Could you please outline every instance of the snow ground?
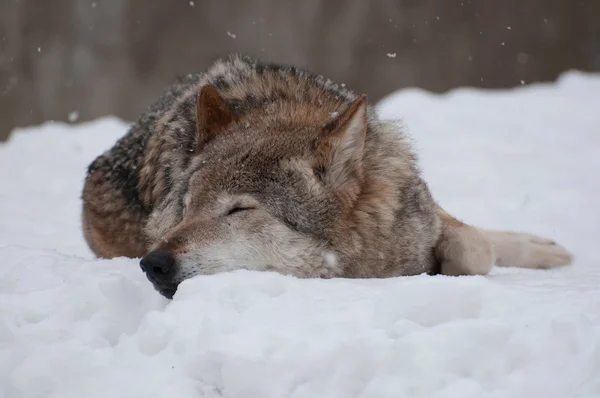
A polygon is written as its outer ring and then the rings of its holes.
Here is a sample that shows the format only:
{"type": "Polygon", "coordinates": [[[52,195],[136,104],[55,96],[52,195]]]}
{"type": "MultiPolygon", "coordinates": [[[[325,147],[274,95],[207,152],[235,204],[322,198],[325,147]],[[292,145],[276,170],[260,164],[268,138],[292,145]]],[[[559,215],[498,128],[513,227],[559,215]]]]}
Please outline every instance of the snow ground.
{"type": "Polygon", "coordinates": [[[575,266],[551,271],[495,269],[489,277],[417,277],[382,280],[299,280],[274,274],[242,272],[195,278],[184,282],[172,302],[159,296],[141,273],[136,259],[94,260],[80,233],[80,193],[86,165],[126,130],[126,124],[111,117],[73,127],[57,123],[18,130],[0,152],[0,397],[179,397],[346,397],[464,397],[600,397],[600,254],[596,248],[600,232],[600,178],[600,76],[570,72],[555,83],[494,92],[462,89],[440,96],[413,89],[398,92],[378,104],[382,117],[403,118],[421,156],[424,173],[437,199],[453,214],[479,226],[523,230],[552,237],[576,254],[575,266]]]}

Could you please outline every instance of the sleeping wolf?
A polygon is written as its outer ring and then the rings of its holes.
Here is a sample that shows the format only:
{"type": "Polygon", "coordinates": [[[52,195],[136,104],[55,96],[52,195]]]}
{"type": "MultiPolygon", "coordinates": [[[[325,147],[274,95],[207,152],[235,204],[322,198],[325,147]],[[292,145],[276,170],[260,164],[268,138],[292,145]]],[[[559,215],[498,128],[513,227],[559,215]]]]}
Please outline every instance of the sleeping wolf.
{"type": "Polygon", "coordinates": [[[171,298],[180,282],[195,275],[242,269],[272,271],[304,278],[381,278],[426,273],[456,275],[487,274],[493,265],[546,269],[570,263],[571,254],[550,240],[525,233],[481,230],[456,220],[437,206],[419,172],[416,160],[400,127],[393,122],[380,120],[363,95],[357,95],[340,84],[297,68],[266,63],[247,57],[235,56],[217,61],[205,74],[192,74],[177,80],[114,147],[97,158],[90,166],[83,191],[83,232],[90,247],[99,257],[141,257],[141,267],[160,294],[171,298]]]}

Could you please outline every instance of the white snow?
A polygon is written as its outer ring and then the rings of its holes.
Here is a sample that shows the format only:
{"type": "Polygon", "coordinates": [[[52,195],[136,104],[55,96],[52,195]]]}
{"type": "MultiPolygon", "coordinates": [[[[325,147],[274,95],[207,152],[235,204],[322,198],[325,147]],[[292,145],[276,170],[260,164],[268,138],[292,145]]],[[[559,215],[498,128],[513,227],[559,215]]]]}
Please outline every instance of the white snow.
{"type": "Polygon", "coordinates": [[[378,104],[382,117],[403,117],[422,159],[423,171],[435,196],[447,210],[468,222],[485,227],[523,230],[551,237],[570,248],[577,257],[574,266],[550,271],[495,269],[489,277],[417,277],[380,280],[300,280],[269,273],[236,272],[184,281],[172,302],[158,296],[133,259],[95,260],[85,245],[80,230],[80,193],[86,165],[125,132],[127,125],[111,117],[75,126],[56,122],[16,131],[0,153],[0,397],[90,398],[95,397],[255,397],[259,398],[304,397],[453,397],[561,398],[600,396],[600,255],[598,249],[600,214],[600,76],[572,72],[562,76],[556,84],[527,86],[496,92],[462,89],[440,96],[413,89],[402,90],[378,104]]]}

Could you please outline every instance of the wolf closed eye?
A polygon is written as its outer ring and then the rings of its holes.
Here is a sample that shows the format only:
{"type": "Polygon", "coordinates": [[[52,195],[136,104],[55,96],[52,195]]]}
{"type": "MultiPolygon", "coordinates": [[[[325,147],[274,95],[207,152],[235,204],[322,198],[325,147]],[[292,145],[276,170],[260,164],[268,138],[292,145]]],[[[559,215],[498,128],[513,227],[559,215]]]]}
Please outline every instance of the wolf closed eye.
{"type": "Polygon", "coordinates": [[[237,206],[232,208],[225,214],[228,216],[233,215],[233,214],[245,211],[257,209],[254,207],[247,207],[237,206]]]}

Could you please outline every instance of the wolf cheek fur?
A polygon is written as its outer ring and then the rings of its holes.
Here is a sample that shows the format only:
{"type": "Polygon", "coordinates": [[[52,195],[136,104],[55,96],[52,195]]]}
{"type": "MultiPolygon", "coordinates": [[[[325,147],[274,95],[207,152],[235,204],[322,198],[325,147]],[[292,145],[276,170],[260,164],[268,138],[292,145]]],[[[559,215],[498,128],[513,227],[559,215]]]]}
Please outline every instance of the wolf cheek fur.
{"type": "Polygon", "coordinates": [[[132,127],[118,143],[91,164],[83,192],[83,229],[87,242],[98,257],[145,256],[142,266],[157,289],[169,297],[181,281],[195,275],[239,269],[266,270],[303,277],[386,277],[440,272],[448,274],[487,274],[496,255],[499,265],[538,267],[564,265],[571,260],[569,252],[545,239],[519,233],[480,230],[457,221],[437,206],[418,171],[416,159],[397,123],[379,120],[366,99],[329,80],[297,68],[263,63],[247,57],[234,56],[217,62],[205,75],[190,75],[177,81],[132,127]],[[527,253],[519,257],[509,254],[516,252],[527,253]]]}

